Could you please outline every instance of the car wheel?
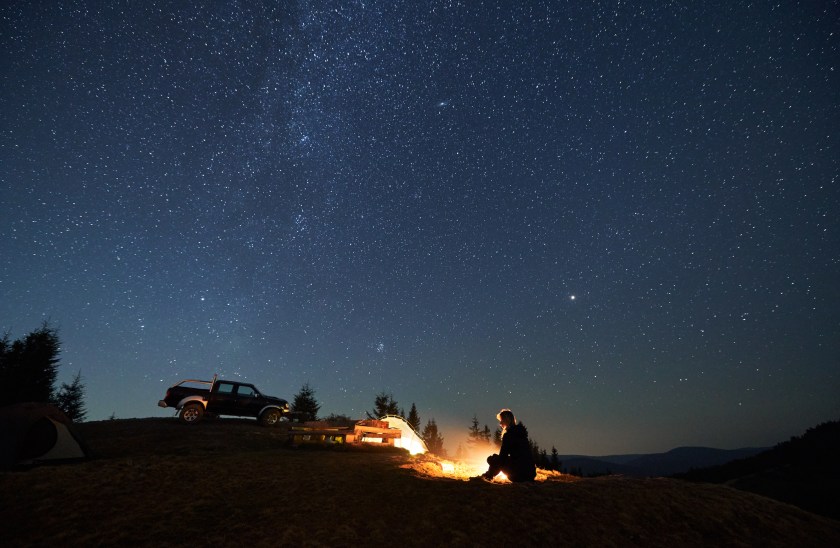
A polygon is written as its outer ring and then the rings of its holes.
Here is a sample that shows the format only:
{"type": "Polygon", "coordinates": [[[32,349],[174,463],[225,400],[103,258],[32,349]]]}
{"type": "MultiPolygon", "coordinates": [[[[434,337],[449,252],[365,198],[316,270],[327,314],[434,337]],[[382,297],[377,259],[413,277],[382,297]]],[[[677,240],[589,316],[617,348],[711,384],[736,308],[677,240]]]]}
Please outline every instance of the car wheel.
{"type": "Polygon", "coordinates": [[[280,412],[275,409],[269,409],[262,414],[260,418],[261,424],[265,426],[273,426],[277,424],[280,420],[280,412]]]}
{"type": "Polygon", "coordinates": [[[179,416],[181,420],[189,424],[192,424],[200,421],[204,414],[204,409],[202,405],[197,403],[191,403],[193,404],[188,404],[182,407],[179,416]]]}

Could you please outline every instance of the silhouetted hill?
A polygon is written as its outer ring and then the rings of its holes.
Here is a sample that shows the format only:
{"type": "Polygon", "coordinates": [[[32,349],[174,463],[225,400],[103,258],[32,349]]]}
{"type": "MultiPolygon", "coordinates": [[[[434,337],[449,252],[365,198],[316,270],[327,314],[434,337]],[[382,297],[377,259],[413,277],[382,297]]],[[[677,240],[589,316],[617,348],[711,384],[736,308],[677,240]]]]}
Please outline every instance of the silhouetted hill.
{"type": "Polygon", "coordinates": [[[561,462],[561,471],[580,476],[588,476],[590,477],[613,474],[623,475],[633,477],[646,477],[644,471],[622,463],[619,454],[614,457],[619,457],[618,461],[614,461],[606,460],[613,457],[590,457],[578,455],[561,455],[559,458],[561,462]]]}
{"type": "Polygon", "coordinates": [[[646,454],[615,455],[592,457],[577,455],[559,456],[564,470],[586,476],[594,476],[608,474],[618,474],[635,477],[655,477],[668,476],[689,471],[694,468],[704,468],[755,455],[767,448],[747,448],[727,450],[704,447],[680,447],[664,453],[646,454]]]}
{"type": "Polygon", "coordinates": [[[723,464],[738,459],[750,457],[767,449],[765,448],[746,448],[727,450],[704,447],[679,447],[665,453],[644,455],[628,463],[628,465],[642,470],[649,476],[666,476],[684,472],[696,468],[713,466],[723,464]]]}
{"type": "Polygon", "coordinates": [[[721,483],[795,505],[807,510],[840,520],[840,471],[837,466],[840,461],[840,421],[831,421],[807,430],[804,435],[793,438],[757,455],[717,466],[692,470],[676,477],[696,482],[721,483]]]}

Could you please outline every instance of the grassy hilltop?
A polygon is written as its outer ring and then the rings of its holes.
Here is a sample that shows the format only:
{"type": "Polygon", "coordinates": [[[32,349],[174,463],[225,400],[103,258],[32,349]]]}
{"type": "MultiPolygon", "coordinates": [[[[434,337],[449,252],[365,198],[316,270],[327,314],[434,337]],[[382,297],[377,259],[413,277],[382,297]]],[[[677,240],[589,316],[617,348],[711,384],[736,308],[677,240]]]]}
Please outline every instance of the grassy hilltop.
{"type": "Polygon", "coordinates": [[[194,546],[198,544],[273,546],[298,545],[362,546],[381,545],[421,546],[454,545],[692,546],[705,545],[819,546],[840,545],[840,523],[773,500],[720,485],[695,484],[673,479],[630,479],[616,476],[591,479],[554,478],[528,485],[461,481],[424,475],[418,461],[427,457],[411,457],[402,451],[377,448],[289,448],[284,428],[263,428],[248,420],[215,420],[188,427],[173,419],[137,419],[85,423],[78,426],[96,458],[88,461],[0,473],[0,530],[5,546],[64,545],[194,546]]]}

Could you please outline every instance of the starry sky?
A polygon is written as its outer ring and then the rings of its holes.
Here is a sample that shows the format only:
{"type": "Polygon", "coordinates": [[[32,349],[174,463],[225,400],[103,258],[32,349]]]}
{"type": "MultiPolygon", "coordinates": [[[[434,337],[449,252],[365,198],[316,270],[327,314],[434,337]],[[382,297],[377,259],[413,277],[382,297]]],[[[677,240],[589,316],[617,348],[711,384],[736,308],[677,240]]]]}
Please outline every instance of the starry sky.
{"type": "Polygon", "coordinates": [[[156,405],[168,386],[183,378],[227,377],[252,382],[267,393],[290,399],[308,381],[323,412],[362,417],[383,390],[407,410],[415,402],[423,424],[434,417],[451,453],[475,416],[493,429],[498,408],[511,407],[541,447],[591,455],[665,451],[684,444],[728,448],[772,445],[819,423],[840,418],[840,6],[837,1],[709,2],[677,1],[300,1],[196,2],[194,1],[4,2],[0,10],[2,85],[0,110],[0,329],[16,340],[49,320],[62,340],[60,383],[80,371],[87,391],[88,420],[172,415],[156,405]]]}

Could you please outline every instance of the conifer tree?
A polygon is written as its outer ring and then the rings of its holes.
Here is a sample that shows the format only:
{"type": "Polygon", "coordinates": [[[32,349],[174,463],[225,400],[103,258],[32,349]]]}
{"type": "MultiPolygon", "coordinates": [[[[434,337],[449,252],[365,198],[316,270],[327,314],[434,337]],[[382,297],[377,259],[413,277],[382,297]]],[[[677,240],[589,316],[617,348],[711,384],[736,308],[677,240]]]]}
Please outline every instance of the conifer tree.
{"type": "Polygon", "coordinates": [[[540,463],[540,454],[541,450],[537,442],[529,438],[529,445],[531,449],[533,459],[535,463],[540,463]]]}
{"type": "Polygon", "coordinates": [[[376,395],[373,412],[366,412],[369,419],[378,419],[386,415],[399,415],[400,413],[398,405],[394,399],[392,394],[387,393],[384,391],[376,395]]]}
{"type": "Polygon", "coordinates": [[[471,447],[473,447],[479,444],[481,439],[481,431],[479,427],[479,422],[476,414],[472,419],[468,434],[467,444],[471,447]]]}
{"type": "Polygon", "coordinates": [[[558,452],[555,446],[552,446],[550,464],[552,470],[560,471],[562,463],[560,461],[558,452]]]}
{"type": "Polygon", "coordinates": [[[469,430],[467,442],[471,448],[480,448],[484,449],[487,445],[489,447],[492,434],[488,426],[485,424],[482,430],[479,426],[479,422],[476,415],[473,416],[469,430]]]}
{"type": "Polygon", "coordinates": [[[320,405],[315,398],[315,392],[307,381],[293,399],[292,410],[299,419],[305,421],[313,421],[317,420],[317,415],[320,409],[320,405]]]}
{"type": "Polygon", "coordinates": [[[15,367],[11,353],[12,345],[9,340],[9,336],[7,332],[0,341],[0,406],[12,403],[14,403],[15,391],[13,388],[15,384],[15,367]]]}
{"type": "Polygon", "coordinates": [[[550,463],[546,449],[541,449],[539,453],[539,457],[538,466],[541,468],[545,469],[549,468],[550,463]]]}
{"type": "Polygon", "coordinates": [[[411,408],[406,421],[414,430],[416,432],[420,432],[420,417],[416,408],[416,404],[412,403],[411,408]]]}
{"type": "Polygon", "coordinates": [[[0,405],[31,401],[40,402],[50,402],[54,400],[54,388],[59,360],[60,344],[57,331],[44,322],[41,328],[10,344],[8,334],[0,342],[0,405]]]}
{"type": "Polygon", "coordinates": [[[79,370],[72,380],[71,384],[62,383],[61,387],[56,396],[55,401],[56,406],[64,412],[71,421],[75,422],[82,422],[86,417],[86,412],[84,400],[84,386],[81,381],[81,370],[79,370]]]}
{"type": "Polygon", "coordinates": [[[481,439],[488,444],[490,443],[492,435],[488,425],[485,424],[483,429],[481,433],[481,439]]]}
{"type": "Polygon", "coordinates": [[[440,434],[434,418],[431,418],[427,423],[423,430],[422,437],[430,453],[440,456],[445,456],[445,452],[443,446],[444,439],[440,434]]]}

